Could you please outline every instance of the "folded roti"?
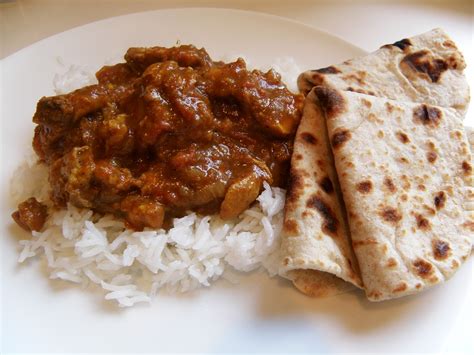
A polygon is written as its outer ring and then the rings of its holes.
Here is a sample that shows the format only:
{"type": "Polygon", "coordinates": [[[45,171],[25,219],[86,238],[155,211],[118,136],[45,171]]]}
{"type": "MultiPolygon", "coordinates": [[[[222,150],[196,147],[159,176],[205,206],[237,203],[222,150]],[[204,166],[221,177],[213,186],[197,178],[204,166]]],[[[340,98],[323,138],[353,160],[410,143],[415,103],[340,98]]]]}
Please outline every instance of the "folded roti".
{"type": "MultiPolygon", "coordinates": [[[[466,210],[468,211],[470,220],[474,220],[474,186],[470,186],[472,187],[468,190],[468,201],[466,204],[466,210]]],[[[468,139],[470,147],[471,155],[471,165],[474,165],[474,128],[472,127],[466,126],[465,129],[468,139]]],[[[474,252],[474,231],[472,231],[471,237],[472,249],[474,252]]]]}
{"type": "Polygon", "coordinates": [[[356,259],[352,251],[345,214],[333,162],[324,119],[315,95],[311,92],[306,98],[303,115],[295,139],[290,172],[290,181],[285,206],[285,220],[283,229],[281,250],[282,256],[281,275],[292,280],[295,286],[305,294],[319,297],[332,295],[347,291],[355,286],[362,287],[356,259]]]}
{"type": "Polygon", "coordinates": [[[426,104],[404,103],[358,93],[337,91],[326,87],[316,87],[315,92],[325,113],[328,132],[340,184],[347,212],[354,251],[357,257],[368,300],[378,301],[416,293],[450,278],[470,254],[474,223],[467,210],[466,205],[472,193],[472,175],[471,154],[460,116],[455,110],[426,104]]]}
{"type": "Polygon", "coordinates": [[[454,43],[442,29],[434,29],[432,31],[387,45],[366,56],[349,60],[339,64],[320,69],[307,71],[301,74],[298,79],[298,88],[305,93],[309,92],[313,86],[322,85],[331,87],[335,89],[351,91],[402,101],[425,103],[445,107],[452,107],[464,116],[469,104],[469,87],[463,71],[466,66],[463,56],[454,43]]]}

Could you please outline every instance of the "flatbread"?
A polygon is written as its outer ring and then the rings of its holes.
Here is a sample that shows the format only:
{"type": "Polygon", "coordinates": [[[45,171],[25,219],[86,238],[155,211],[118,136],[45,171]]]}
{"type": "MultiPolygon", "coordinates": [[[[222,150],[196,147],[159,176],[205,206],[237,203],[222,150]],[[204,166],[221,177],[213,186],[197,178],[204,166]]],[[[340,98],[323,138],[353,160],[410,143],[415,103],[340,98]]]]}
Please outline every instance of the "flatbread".
{"type": "Polygon", "coordinates": [[[457,109],[463,117],[467,110],[470,96],[468,83],[462,71],[466,66],[463,56],[454,43],[442,29],[434,29],[432,31],[387,45],[366,56],[349,60],[337,65],[333,65],[328,67],[304,72],[298,77],[298,86],[301,91],[306,93],[310,91],[313,86],[320,85],[328,86],[335,89],[352,91],[402,101],[425,103],[457,109]]]}
{"type": "Polygon", "coordinates": [[[345,91],[338,91],[323,87],[316,87],[315,91],[325,113],[329,136],[350,226],[353,248],[358,260],[367,297],[373,302],[416,293],[450,278],[470,254],[474,223],[464,208],[473,185],[471,155],[461,118],[455,110],[424,104],[398,102],[382,98],[345,91]]]}
{"type": "MultiPolygon", "coordinates": [[[[474,222],[474,187],[471,187],[468,191],[468,200],[465,206],[466,210],[469,215],[469,219],[474,222]]],[[[465,127],[466,135],[467,135],[470,147],[471,155],[471,165],[473,165],[474,167],[474,128],[472,127],[467,126],[465,127]]],[[[471,234],[472,251],[474,251],[474,233],[471,234]]]]}
{"type": "Polygon", "coordinates": [[[356,286],[362,287],[356,260],[351,249],[348,229],[335,171],[323,116],[315,95],[311,92],[306,99],[303,116],[296,135],[291,163],[290,180],[285,206],[285,218],[281,247],[282,263],[280,271],[281,275],[292,280],[296,287],[307,295],[320,297],[338,294],[356,286]]]}

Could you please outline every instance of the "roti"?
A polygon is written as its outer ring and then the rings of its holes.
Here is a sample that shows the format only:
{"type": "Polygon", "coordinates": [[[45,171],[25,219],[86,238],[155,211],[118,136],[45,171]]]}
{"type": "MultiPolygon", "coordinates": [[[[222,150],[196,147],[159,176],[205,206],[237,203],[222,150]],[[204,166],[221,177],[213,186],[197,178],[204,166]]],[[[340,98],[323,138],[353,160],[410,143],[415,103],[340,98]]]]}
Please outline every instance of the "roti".
{"type": "Polygon", "coordinates": [[[292,280],[296,287],[305,294],[318,297],[332,295],[347,291],[354,286],[362,287],[356,260],[351,248],[348,228],[338,183],[326,130],[326,125],[316,95],[311,93],[306,97],[304,112],[295,139],[290,172],[290,181],[285,206],[285,217],[281,248],[282,256],[281,275],[292,280]]]}
{"type": "Polygon", "coordinates": [[[329,138],[348,217],[353,248],[358,260],[367,297],[374,302],[416,293],[447,280],[451,277],[470,254],[474,222],[466,210],[472,190],[472,170],[470,149],[462,124],[462,118],[456,110],[432,105],[397,101],[347,91],[343,92],[325,87],[316,87],[314,91],[325,114],[329,138]]]}
{"type": "Polygon", "coordinates": [[[313,86],[322,85],[341,90],[352,91],[396,100],[421,103],[454,108],[463,116],[467,110],[470,96],[468,83],[462,71],[466,66],[463,56],[454,43],[442,29],[435,29],[426,33],[389,44],[366,56],[348,60],[340,64],[314,70],[306,71],[299,76],[298,83],[300,90],[306,93],[310,91],[313,86]]]}

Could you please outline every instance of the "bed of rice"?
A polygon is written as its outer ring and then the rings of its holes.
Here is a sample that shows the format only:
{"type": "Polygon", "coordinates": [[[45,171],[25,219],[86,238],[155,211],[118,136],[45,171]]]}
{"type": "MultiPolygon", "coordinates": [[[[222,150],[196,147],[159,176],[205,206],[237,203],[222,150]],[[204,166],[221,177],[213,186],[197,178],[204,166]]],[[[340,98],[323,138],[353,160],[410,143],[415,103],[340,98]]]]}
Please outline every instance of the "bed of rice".
{"type": "MultiPolygon", "coordinates": [[[[99,216],[86,209],[78,209],[70,204],[66,210],[52,211],[42,232],[33,232],[31,239],[20,241],[21,249],[18,261],[22,262],[33,257],[46,259],[51,279],[60,279],[85,286],[92,283],[102,288],[106,299],[116,301],[120,307],[128,307],[140,302],[149,302],[162,289],[172,292],[185,292],[211,284],[229,271],[247,272],[258,269],[266,270],[271,277],[278,272],[280,236],[282,226],[285,191],[265,184],[264,189],[255,203],[235,220],[223,221],[217,216],[200,216],[193,213],[173,220],[173,227],[167,231],[147,229],[141,232],[126,229],[123,223],[109,215],[99,216]]],[[[34,159],[26,159],[24,164],[18,168],[12,183],[12,195],[19,202],[32,196],[47,203],[49,191],[47,167],[34,163],[34,159]]],[[[73,65],[65,68],[64,72],[55,76],[53,83],[57,94],[64,93],[94,82],[95,78],[88,69],[73,65]]],[[[280,58],[271,66],[281,73],[284,81],[294,90],[299,69],[291,58],[280,58]]]]}

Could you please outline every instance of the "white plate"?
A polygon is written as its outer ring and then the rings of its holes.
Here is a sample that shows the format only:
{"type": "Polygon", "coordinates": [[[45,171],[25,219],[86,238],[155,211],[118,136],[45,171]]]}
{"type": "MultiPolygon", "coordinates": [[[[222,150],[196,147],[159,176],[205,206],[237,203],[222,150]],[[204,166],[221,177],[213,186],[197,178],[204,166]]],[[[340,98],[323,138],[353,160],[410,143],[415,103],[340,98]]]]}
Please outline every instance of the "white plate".
{"type": "Polygon", "coordinates": [[[179,9],[133,14],[97,22],[62,33],[37,43],[7,58],[2,62],[1,173],[1,219],[0,244],[2,259],[2,350],[6,352],[143,352],[174,351],[211,352],[274,352],[333,352],[439,351],[461,349],[469,342],[460,320],[465,312],[472,312],[473,285],[472,276],[472,259],[448,283],[417,296],[376,304],[368,302],[360,291],[322,300],[310,299],[299,293],[286,281],[255,274],[245,277],[239,286],[220,282],[211,288],[176,297],[160,297],[151,305],[121,311],[100,300],[100,295],[48,280],[39,263],[18,266],[16,262],[19,228],[14,226],[9,216],[15,207],[8,194],[8,185],[14,169],[30,147],[33,128],[31,121],[37,100],[42,96],[53,94],[52,80],[59,67],[56,57],[62,57],[64,61],[98,68],[108,59],[123,54],[128,47],[154,45],[172,46],[178,41],[205,47],[213,57],[242,53],[256,67],[267,67],[276,57],[293,56],[301,69],[323,66],[362,54],[361,50],[333,36],[285,19],[254,13],[231,10],[203,9],[179,9]]]}

